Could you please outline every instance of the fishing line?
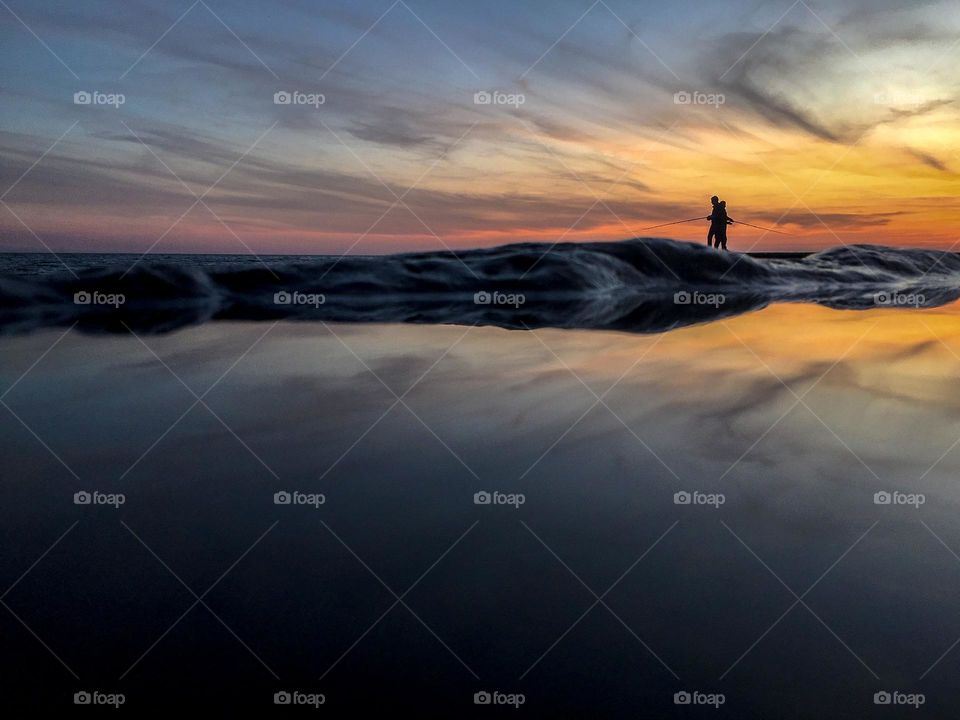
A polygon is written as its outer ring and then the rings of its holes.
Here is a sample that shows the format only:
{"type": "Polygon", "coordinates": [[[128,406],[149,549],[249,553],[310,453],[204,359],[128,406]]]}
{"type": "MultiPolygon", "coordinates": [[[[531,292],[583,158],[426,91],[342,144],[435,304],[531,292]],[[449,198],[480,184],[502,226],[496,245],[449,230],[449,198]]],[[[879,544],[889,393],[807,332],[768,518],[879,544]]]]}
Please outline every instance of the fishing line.
{"type": "MultiPolygon", "coordinates": [[[[702,220],[711,219],[708,215],[707,217],[699,217],[676,221],[661,224],[639,229],[640,232],[673,225],[702,220]]],[[[741,221],[734,221],[734,224],[742,225],[753,228],[784,235],[794,235],[790,233],[774,229],[756,225],[741,221]]]]}

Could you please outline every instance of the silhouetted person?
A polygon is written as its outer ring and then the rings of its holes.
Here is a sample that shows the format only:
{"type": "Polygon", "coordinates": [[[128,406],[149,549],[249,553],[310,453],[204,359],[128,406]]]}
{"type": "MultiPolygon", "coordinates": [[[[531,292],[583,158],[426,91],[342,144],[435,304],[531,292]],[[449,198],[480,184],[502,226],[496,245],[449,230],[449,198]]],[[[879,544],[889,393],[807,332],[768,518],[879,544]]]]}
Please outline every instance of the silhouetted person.
{"type": "Polygon", "coordinates": [[[715,235],[715,247],[719,249],[727,250],[727,226],[736,222],[727,215],[726,206],[726,201],[720,201],[715,212],[717,216],[717,229],[715,235]]]}
{"type": "MultiPolygon", "coordinates": [[[[707,242],[708,247],[713,247],[715,237],[720,226],[719,222],[715,218],[717,215],[719,207],[719,200],[718,196],[713,196],[710,198],[711,204],[711,214],[705,219],[709,219],[711,223],[708,233],[707,242]]],[[[725,232],[725,222],[722,226],[725,232]]]]}
{"type": "Polygon", "coordinates": [[[726,213],[726,201],[720,201],[714,195],[711,199],[713,206],[711,214],[708,218],[711,222],[710,229],[708,233],[707,244],[712,247],[727,249],[727,225],[735,223],[726,213]]]}

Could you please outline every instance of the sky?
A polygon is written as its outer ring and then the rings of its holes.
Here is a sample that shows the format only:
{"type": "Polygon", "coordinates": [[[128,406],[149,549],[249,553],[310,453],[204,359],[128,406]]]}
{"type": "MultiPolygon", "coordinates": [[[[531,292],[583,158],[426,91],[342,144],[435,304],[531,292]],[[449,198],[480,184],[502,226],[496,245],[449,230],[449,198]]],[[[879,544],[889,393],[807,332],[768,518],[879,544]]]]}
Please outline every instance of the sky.
{"type": "Polygon", "coordinates": [[[789,233],[781,235],[736,225],[730,231],[731,249],[803,249],[862,243],[950,248],[960,243],[958,217],[960,3],[913,0],[760,0],[641,2],[634,0],[445,0],[172,0],[0,1],[0,250],[360,254],[476,247],[522,241],[567,242],[652,235],[704,241],[705,220],[647,231],[651,225],[706,215],[713,193],[727,200],[730,217],[789,233]]]}

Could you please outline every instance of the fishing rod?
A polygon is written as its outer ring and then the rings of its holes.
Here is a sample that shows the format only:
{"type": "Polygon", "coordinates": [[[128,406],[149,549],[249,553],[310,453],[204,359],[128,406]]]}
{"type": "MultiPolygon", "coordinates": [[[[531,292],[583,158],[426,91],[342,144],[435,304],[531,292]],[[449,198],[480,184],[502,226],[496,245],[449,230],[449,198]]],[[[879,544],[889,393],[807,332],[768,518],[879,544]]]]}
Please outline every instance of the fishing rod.
{"type": "MultiPolygon", "coordinates": [[[[645,231],[673,225],[702,220],[711,219],[708,215],[707,217],[699,217],[671,222],[639,229],[639,231],[645,231]]],[[[784,235],[791,235],[793,234],[774,229],[755,225],[741,221],[734,221],[734,224],[738,224],[753,228],[784,235]]]]}
{"type": "Polygon", "coordinates": [[[763,230],[769,232],[786,235],[791,235],[793,234],[781,231],[770,228],[754,225],[741,221],[734,221],[734,224],[738,224],[743,225],[757,229],[763,230]]]}
{"type": "Polygon", "coordinates": [[[707,217],[698,217],[689,219],[676,221],[639,229],[641,231],[645,231],[667,226],[685,223],[694,221],[710,219],[707,217]]]}

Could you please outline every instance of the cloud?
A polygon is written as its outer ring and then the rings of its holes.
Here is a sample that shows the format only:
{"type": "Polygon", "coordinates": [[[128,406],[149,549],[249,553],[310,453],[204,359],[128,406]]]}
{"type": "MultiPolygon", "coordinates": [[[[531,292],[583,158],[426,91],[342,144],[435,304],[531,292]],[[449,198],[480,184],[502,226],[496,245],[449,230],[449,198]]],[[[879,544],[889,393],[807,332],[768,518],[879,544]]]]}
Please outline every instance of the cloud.
{"type": "Polygon", "coordinates": [[[775,127],[799,130],[818,139],[830,142],[850,142],[862,134],[862,128],[818,116],[817,108],[824,104],[820,97],[834,86],[833,73],[824,67],[837,52],[837,46],[830,36],[784,25],[766,34],[739,32],[722,35],[698,60],[703,86],[727,94],[727,106],[753,112],[775,127]]]}
{"type": "Polygon", "coordinates": [[[436,138],[401,122],[384,117],[373,122],[362,122],[354,123],[348,127],[348,131],[352,136],[365,141],[383,145],[391,145],[403,148],[414,147],[436,142],[436,138]]]}
{"type": "MultiPolygon", "coordinates": [[[[607,203],[584,216],[595,197],[572,178],[568,190],[545,193],[518,190],[509,192],[454,191],[436,187],[414,187],[404,197],[404,205],[398,205],[374,230],[392,235],[461,235],[482,232],[563,232],[575,226],[579,232],[618,224],[613,212],[631,226],[683,211],[678,204],[650,199],[639,203],[606,194],[610,176],[586,172],[583,177],[607,203]]],[[[380,182],[361,169],[356,174],[331,167],[301,167],[254,150],[235,166],[204,200],[232,224],[252,228],[307,229],[356,238],[394,204],[395,198],[380,182]]],[[[82,207],[85,215],[102,218],[150,218],[160,225],[170,224],[192,204],[195,198],[145,149],[118,162],[108,147],[114,144],[139,147],[139,142],[126,132],[99,131],[94,137],[106,145],[78,146],[90,155],[71,155],[57,147],[26,176],[7,200],[17,205],[27,202],[40,213],[71,206],[82,207]]],[[[242,150],[206,137],[176,135],[166,128],[134,128],[139,136],[197,193],[203,192],[242,154],[242,150]]],[[[19,149],[24,138],[0,134],[0,182],[11,184],[35,159],[37,154],[19,149]]],[[[156,238],[157,232],[139,224],[124,231],[156,238]]],[[[212,220],[201,207],[190,218],[195,222],[212,220]]],[[[28,222],[43,229],[45,220],[31,211],[28,222]]],[[[627,237],[631,230],[626,226],[612,237],[627,237]]],[[[395,184],[392,191],[400,196],[407,189],[395,184]]],[[[643,183],[628,180],[636,189],[645,190],[643,183]]]]}
{"type": "Polygon", "coordinates": [[[950,172],[950,171],[946,164],[934,156],[926,152],[912,148],[906,148],[906,152],[927,166],[942,172],[950,172]]]}
{"type": "Polygon", "coordinates": [[[785,215],[779,212],[773,212],[752,210],[749,215],[759,223],[769,224],[776,223],[804,228],[821,228],[825,225],[830,228],[846,230],[852,230],[864,228],[881,227],[889,224],[893,218],[907,213],[902,212],[866,213],[816,212],[799,210],[789,212],[785,215]]]}

